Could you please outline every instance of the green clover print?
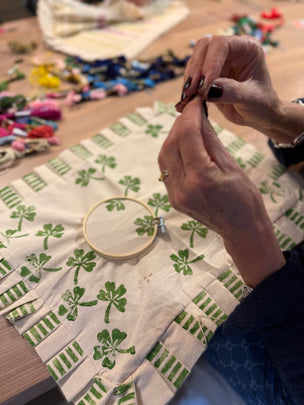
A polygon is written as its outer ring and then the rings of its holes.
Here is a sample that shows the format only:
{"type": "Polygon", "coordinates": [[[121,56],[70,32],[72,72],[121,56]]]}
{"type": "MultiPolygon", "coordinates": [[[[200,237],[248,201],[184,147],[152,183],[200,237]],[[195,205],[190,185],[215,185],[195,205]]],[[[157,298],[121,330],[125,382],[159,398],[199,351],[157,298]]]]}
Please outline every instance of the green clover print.
{"type": "Polygon", "coordinates": [[[128,335],[124,332],[116,328],[112,330],[112,335],[111,337],[109,331],[105,329],[97,334],[97,338],[101,345],[94,347],[94,354],[93,356],[94,360],[99,360],[103,358],[102,366],[111,369],[115,366],[116,360],[116,353],[128,353],[134,355],[135,353],[135,347],[133,346],[127,349],[119,349],[118,347],[128,335]]]}
{"type": "Polygon", "coordinates": [[[272,185],[269,185],[268,181],[263,181],[260,183],[261,187],[259,189],[262,194],[269,194],[271,199],[274,203],[277,203],[277,199],[276,201],[275,196],[281,197],[279,196],[284,196],[284,189],[280,189],[280,184],[273,182],[272,185]]]}
{"type": "Polygon", "coordinates": [[[110,200],[106,206],[107,210],[111,212],[112,211],[116,209],[118,211],[123,210],[125,209],[125,205],[123,203],[121,199],[112,199],[114,200],[110,200]]]}
{"type": "Polygon", "coordinates": [[[28,256],[24,259],[29,263],[27,268],[27,266],[22,266],[21,269],[21,276],[24,277],[30,275],[29,280],[38,284],[41,278],[41,272],[42,270],[50,272],[55,272],[59,271],[63,268],[62,267],[58,268],[46,268],[45,266],[46,264],[52,257],[45,254],[46,253],[41,253],[38,259],[37,254],[33,253],[28,256]]]}
{"type": "Polygon", "coordinates": [[[148,124],[145,132],[146,134],[150,134],[152,137],[157,138],[161,131],[163,127],[163,126],[158,124],[152,125],[154,124],[148,124]]]}
{"type": "Polygon", "coordinates": [[[116,158],[112,156],[108,157],[109,156],[99,154],[98,159],[94,160],[96,161],[94,162],[102,165],[101,171],[102,170],[103,174],[105,172],[105,168],[108,167],[114,170],[117,165],[116,158]]]}
{"type": "Polygon", "coordinates": [[[174,267],[176,272],[180,273],[183,272],[183,275],[192,275],[193,273],[192,269],[190,265],[190,264],[195,263],[203,259],[205,255],[201,255],[190,261],[188,260],[189,256],[189,251],[190,250],[187,249],[183,250],[179,250],[178,252],[178,256],[174,254],[170,255],[171,260],[175,262],[174,267]]]}
{"type": "Polygon", "coordinates": [[[96,170],[97,169],[91,168],[87,169],[89,170],[80,170],[78,173],[79,177],[75,180],[75,184],[79,184],[80,186],[85,187],[89,185],[90,180],[103,180],[106,178],[102,177],[94,177],[93,175],[95,174],[96,170]]]}
{"type": "Polygon", "coordinates": [[[150,198],[148,201],[148,205],[149,205],[156,208],[155,213],[155,215],[157,218],[159,209],[161,209],[165,211],[165,212],[169,212],[171,205],[170,206],[168,195],[163,195],[162,197],[160,193],[155,193],[151,196],[154,198],[150,198]]]}
{"type": "Polygon", "coordinates": [[[18,230],[8,230],[4,232],[6,233],[0,232],[0,248],[7,248],[10,244],[10,240],[12,239],[24,237],[28,236],[30,234],[16,235],[15,235],[18,230]]]}
{"type": "Polygon", "coordinates": [[[190,240],[190,247],[193,248],[194,246],[194,237],[195,233],[201,237],[202,238],[206,238],[207,232],[208,234],[208,229],[205,227],[199,222],[194,220],[191,220],[186,223],[183,223],[181,227],[181,229],[185,230],[186,231],[191,231],[190,240]]]}
{"type": "Polygon", "coordinates": [[[127,196],[129,189],[135,192],[138,192],[140,189],[140,181],[138,177],[132,178],[131,176],[127,175],[123,177],[125,178],[119,180],[119,184],[126,186],[124,196],[127,196]]]}
{"type": "Polygon", "coordinates": [[[98,295],[97,296],[98,299],[102,301],[108,301],[109,303],[106,309],[104,319],[105,323],[109,323],[109,317],[112,304],[113,305],[121,312],[125,312],[125,307],[127,303],[127,302],[126,298],[121,298],[126,292],[127,291],[122,283],[117,289],[115,289],[116,287],[115,282],[107,282],[106,281],[105,286],[106,291],[102,290],[100,290],[98,295]]]}
{"type": "Polygon", "coordinates": [[[96,265],[96,263],[92,261],[96,259],[96,255],[93,250],[86,253],[85,253],[83,249],[75,249],[74,252],[75,257],[70,256],[67,262],[66,261],[66,265],[72,267],[76,267],[74,278],[74,284],[77,285],[78,283],[78,277],[80,269],[82,268],[87,272],[91,272],[94,268],[96,265]]]}
{"type": "Polygon", "coordinates": [[[137,234],[140,236],[146,235],[145,234],[146,232],[148,236],[152,236],[154,232],[154,222],[153,224],[154,218],[151,216],[145,215],[143,219],[141,218],[137,218],[134,223],[136,225],[140,227],[136,229],[137,234]]]}
{"type": "Polygon", "coordinates": [[[79,301],[83,296],[85,292],[85,288],[81,288],[77,286],[73,288],[73,293],[68,289],[62,294],[62,298],[67,304],[69,308],[68,310],[65,305],[61,305],[60,304],[58,313],[61,317],[67,313],[67,320],[71,321],[75,321],[77,319],[78,313],[78,306],[83,306],[85,307],[97,305],[98,301],[97,300],[85,302],[79,302],[79,301]]]}
{"type": "Polygon", "coordinates": [[[11,217],[12,218],[19,218],[18,229],[18,231],[21,231],[23,218],[24,219],[26,219],[28,221],[34,221],[34,220],[36,213],[37,212],[34,212],[36,208],[33,206],[26,207],[25,205],[20,205],[17,207],[17,211],[13,211],[11,217]]]}
{"type": "Polygon", "coordinates": [[[44,237],[44,249],[47,250],[48,248],[48,238],[51,236],[57,238],[61,238],[63,235],[64,227],[60,224],[57,225],[53,227],[53,225],[51,224],[46,224],[43,226],[43,230],[38,231],[35,236],[44,237]]]}

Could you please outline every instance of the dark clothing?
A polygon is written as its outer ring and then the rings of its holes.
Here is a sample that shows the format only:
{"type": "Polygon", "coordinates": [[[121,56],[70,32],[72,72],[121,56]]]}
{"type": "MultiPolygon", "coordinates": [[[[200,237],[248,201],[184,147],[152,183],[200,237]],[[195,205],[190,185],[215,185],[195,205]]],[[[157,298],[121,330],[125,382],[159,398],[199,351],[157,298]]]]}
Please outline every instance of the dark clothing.
{"type": "MultiPolygon", "coordinates": [[[[260,283],[235,309],[224,324],[216,331],[205,352],[205,356],[224,377],[248,405],[304,405],[304,249],[299,246],[290,251],[284,253],[286,261],[284,267],[260,283]]],[[[287,167],[304,160],[304,144],[291,149],[275,149],[270,140],[269,144],[278,160],[287,167]]]]}

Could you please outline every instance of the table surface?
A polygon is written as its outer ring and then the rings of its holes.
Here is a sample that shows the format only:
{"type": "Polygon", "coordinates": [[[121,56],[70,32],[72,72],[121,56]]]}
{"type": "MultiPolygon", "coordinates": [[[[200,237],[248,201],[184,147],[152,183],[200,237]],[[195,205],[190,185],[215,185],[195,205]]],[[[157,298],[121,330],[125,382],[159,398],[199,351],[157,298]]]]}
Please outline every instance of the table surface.
{"type": "MultiPolygon", "coordinates": [[[[52,148],[46,152],[18,160],[14,166],[0,173],[0,188],[28,173],[35,167],[58,155],[63,149],[93,135],[129,112],[140,106],[151,106],[156,99],[166,103],[179,102],[183,79],[178,78],[158,85],[153,91],[143,91],[122,97],[110,97],[102,101],[84,103],[72,108],[63,107],[63,118],[59,125],[57,134],[60,139],[60,145],[52,148]]],[[[0,317],[0,404],[23,404],[53,387],[55,383],[34,350],[4,318],[0,317]]],[[[207,34],[217,34],[220,29],[229,27],[233,24],[230,20],[233,14],[248,14],[259,17],[260,12],[265,10],[265,1],[257,0],[184,0],[190,10],[190,14],[184,21],[157,40],[142,53],[140,57],[154,57],[171,48],[179,58],[191,54],[192,50],[189,44],[191,39],[196,40],[207,34]]],[[[266,5],[267,11],[276,6],[285,16],[285,24],[273,34],[273,38],[279,41],[280,46],[267,54],[267,63],[273,79],[273,85],[282,99],[291,100],[303,96],[304,70],[303,64],[304,54],[303,40],[304,30],[296,27],[294,22],[304,18],[303,2],[278,1],[269,0],[266,5]]],[[[43,43],[37,19],[33,17],[27,19],[8,22],[5,27],[13,29],[0,35],[0,80],[19,57],[11,53],[7,45],[8,41],[24,39],[36,41],[38,46],[30,55],[23,56],[23,61],[20,67],[21,72],[29,73],[32,68],[32,58],[36,56],[44,57],[51,52],[43,43]]],[[[235,126],[223,118],[213,104],[208,110],[211,118],[247,141],[252,143],[265,153],[270,153],[266,144],[266,137],[249,128],[235,126]]],[[[9,90],[26,95],[34,95],[37,90],[27,79],[10,84],[9,90]]]]}

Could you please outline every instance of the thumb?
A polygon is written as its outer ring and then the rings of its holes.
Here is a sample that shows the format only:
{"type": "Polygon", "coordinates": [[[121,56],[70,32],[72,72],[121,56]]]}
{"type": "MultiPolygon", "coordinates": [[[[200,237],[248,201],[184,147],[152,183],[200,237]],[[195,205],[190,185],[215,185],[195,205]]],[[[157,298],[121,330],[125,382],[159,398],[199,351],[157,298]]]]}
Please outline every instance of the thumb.
{"type": "Polygon", "coordinates": [[[228,78],[217,78],[210,87],[208,95],[208,101],[213,102],[227,103],[227,104],[248,102],[252,93],[254,85],[250,80],[245,82],[239,82],[235,80],[228,78]]]}

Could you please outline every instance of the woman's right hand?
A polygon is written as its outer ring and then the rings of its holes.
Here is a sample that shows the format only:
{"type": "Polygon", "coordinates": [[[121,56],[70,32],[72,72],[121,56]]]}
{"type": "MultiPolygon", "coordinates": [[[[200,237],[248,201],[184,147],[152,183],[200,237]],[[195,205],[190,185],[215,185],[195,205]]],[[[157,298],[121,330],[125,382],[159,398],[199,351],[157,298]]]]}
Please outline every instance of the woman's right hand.
{"type": "Polygon", "coordinates": [[[217,36],[210,38],[203,38],[197,41],[193,54],[187,65],[184,76],[185,80],[183,90],[182,101],[176,105],[177,111],[182,112],[183,108],[195,94],[201,95],[202,99],[214,102],[225,117],[236,124],[250,126],[266,134],[279,113],[281,104],[279,99],[273,88],[270,76],[267,68],[263,49],[259,42],[252,37],[236,36],[217,36]]]}

